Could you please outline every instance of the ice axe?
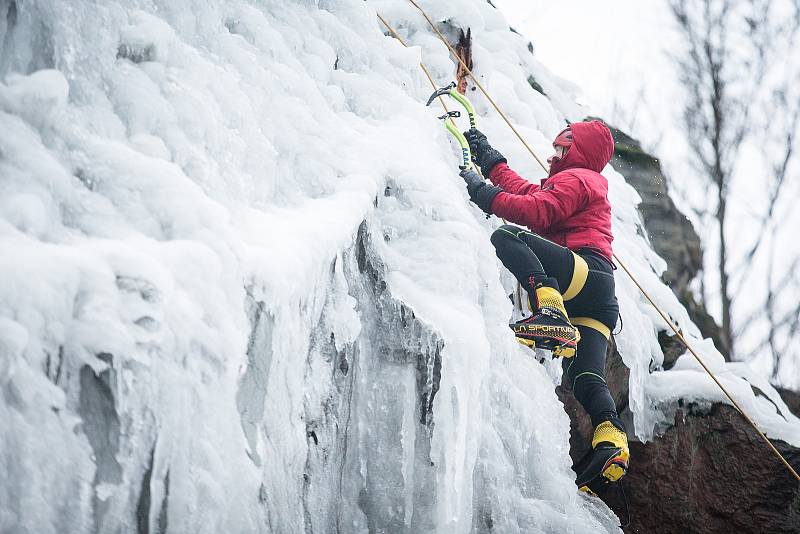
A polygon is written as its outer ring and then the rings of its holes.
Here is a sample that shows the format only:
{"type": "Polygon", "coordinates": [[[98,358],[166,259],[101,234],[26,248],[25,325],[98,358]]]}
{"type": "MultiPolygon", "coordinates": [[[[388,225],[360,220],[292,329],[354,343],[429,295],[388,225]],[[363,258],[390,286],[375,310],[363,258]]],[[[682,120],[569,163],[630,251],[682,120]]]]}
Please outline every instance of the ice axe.
{"type": "MultiPolygon", "coordinates": [[[[463,170],[472,166],[470,149],[467,141],[463,134],[452,119],[461,116],[460,111],[448,111],[447,113],[437,118],[444,120],[445,127],[457,140],[462,150],[462,164],[458,167],[463,170]]],[[[471,128],[475,128],[476,124],[474,108],[468,98],[457,91],[457,87],[455,82],[450,82],[452,83],[433,92],[427,102],[426,106],[429,106],[435,99],[445,95],[449,96],[463,106],[467,114],[471,128]]]]}

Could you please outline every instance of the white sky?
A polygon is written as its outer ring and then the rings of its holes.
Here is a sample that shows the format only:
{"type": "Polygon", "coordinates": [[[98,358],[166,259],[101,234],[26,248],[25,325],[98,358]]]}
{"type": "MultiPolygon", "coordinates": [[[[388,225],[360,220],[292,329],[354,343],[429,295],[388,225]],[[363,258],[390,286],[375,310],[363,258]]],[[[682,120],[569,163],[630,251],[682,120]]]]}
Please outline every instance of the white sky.
{"type": "Polygon", "coordinates": [[[661,144],[668,128],[652,128],[653,122],[662,126],[679,126],[679,110],[673,106],[678,88],[666,50],[674,36],[669,26],[670,17],[663,2],[642,2],[634,0],[618,0],[612,3],[581,0],[565,3],[557,3],[540,0],[492,0],[505,15],[509,24],[533,42],[535,56],[554,73],[578,84],[584,91],[583,102],[595,113],[639,138],[650,150],[661,144]]]}

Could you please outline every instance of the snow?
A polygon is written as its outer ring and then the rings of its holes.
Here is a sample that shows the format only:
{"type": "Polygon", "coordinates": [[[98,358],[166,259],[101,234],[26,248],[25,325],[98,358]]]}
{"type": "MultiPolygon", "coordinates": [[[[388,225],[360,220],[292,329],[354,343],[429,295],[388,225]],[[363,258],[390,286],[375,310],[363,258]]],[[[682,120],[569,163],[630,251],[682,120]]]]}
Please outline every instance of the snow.
{"type": "MultiPolygon", "coordinates": [[[[457,150],[425,102],[431,90],[417,65],[423,59],[443,85],[452,77],[453,64],[418,12],[406,1],[298,3],[248,2],[40,2],[16,6],[16,24],[1,28],[8,46],[0,55],[0,280],[0,417],[5,423],[0,431],[0,531],[82,532],[142,529],[176,532],[368,532],[481,532],[489,522],[501,532],[614,532],[619,521],[606,506],[575,491],[568,453],[568,419],[552,391],[561,376],[556,362],[540,365],[508,331],[510,278],[497,260],[487,237],[496,224],[469,203],[456,167],[457,150]],[[414,47],[407,49],[383,34],[374,10],[391,20],[414,47]]],[[[546,156],[550,137],[584,112],[528,51],[525,42],[488,3],[464,0],[446,5],[427,1],[431,14],[474,29],[476,71],[538,153],[546,156]],[[552,99],[545,99],[525,82],[532,73],[552,99]]],[[[650,374],[662,360],[655,335],[664,325],[625,276],[616,276],[625,327],[617,340],[630,373],[636,435],[648,440],[666,415],[677,384],[701,383],[705,376],[688,366],[650,374]]],[[[697,335],[685,311],[657,278],[664,265],[641,236],[636,192],[609,167],[617,252],[685,331],[697,335]]],[[[520,171],[537,180],[543,173],[477,92],[471,92],[482,128],[520,171]]],[[[771,436],[800,442],[793,419],[784,425],[762,398],[737,388],[771,436]]],[[[745,366],[720,365],[731,385],[754,379],[745,366]]],[[[716,400],[715,391],[686,388],[683,394],[716,400]]],[[[782,410],[769,385],[756,384],[782,410]]]]}

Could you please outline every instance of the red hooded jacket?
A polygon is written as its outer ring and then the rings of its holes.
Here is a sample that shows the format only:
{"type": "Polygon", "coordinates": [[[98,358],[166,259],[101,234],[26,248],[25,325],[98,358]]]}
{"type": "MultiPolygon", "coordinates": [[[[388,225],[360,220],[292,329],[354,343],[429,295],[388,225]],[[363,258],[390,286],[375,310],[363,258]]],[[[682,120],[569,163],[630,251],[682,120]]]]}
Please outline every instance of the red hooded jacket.
{"type": "Polygon", "coordinates": [[[608,127],[600,121],[594,120],[589,122],[578,122],[570,125],[574,142],[563,158],[552,165],[549,177],[541,181],[541,185],[532,184],[521,177],[504,163],[494,166],[489,175],[491,182],[503,189],[493,200],[491,209],[494,214],[516,224],[523,225],[545,238],[573,250],[585,247],[594,249],[610,260],[612,256],[611,209],[608,199],[608,182],[600,173],[613,155],[614,142],[608,127]]]}

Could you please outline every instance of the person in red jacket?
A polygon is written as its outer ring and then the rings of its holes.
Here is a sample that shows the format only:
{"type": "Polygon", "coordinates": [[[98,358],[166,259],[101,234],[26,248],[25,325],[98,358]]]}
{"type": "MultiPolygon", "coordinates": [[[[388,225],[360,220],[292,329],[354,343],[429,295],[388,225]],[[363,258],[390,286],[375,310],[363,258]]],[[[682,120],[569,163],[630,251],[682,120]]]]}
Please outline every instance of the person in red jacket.
{"type": "Polygon", "coordinates": [[[592,490],[622,477],[628,468],[629,450],[624,427],[604,378],[605,356],[610,335],[616,324],[619,310],[615,294],[612,255],[611,207],[608,198],[608,182],[600,173],[613,155],[614,143],[608,127],[599,120],[571,124],[559,133],[553,143],[555,154],[549,158],[550,173],[539,185],[528,182],[510,168],[505,157],[490,145],[485,135],[474,128],[465,133],[475,161],[493,185],[488,184],[473,170],[462,171],[470,199],[484,211],[528,228],[505,224],[498,228],[490,238],[498,257],[527,291],[532,315],[510,326],[521,343],[553,351],[553,355],[564,357],[563,364],[575,396],[590,416],[595,429],[591,451],[575,467],[580,488],[592,490]]]}

